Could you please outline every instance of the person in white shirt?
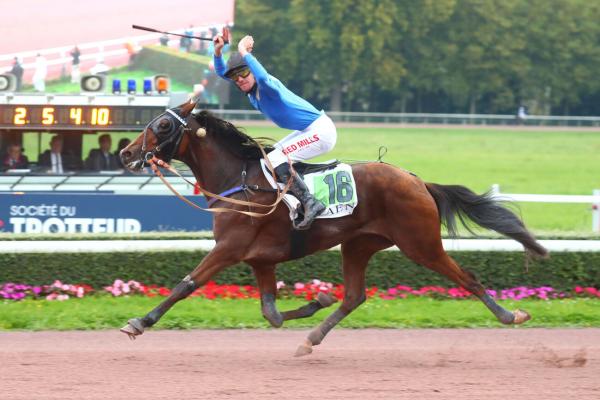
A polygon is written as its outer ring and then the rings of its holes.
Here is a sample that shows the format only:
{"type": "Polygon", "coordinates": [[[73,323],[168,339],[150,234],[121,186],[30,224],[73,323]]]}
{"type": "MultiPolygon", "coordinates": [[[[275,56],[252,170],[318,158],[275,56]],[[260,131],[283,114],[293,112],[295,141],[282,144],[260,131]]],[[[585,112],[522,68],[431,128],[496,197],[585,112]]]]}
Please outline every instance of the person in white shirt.
{"type": "Polygon", "coordinates": [[[32,78],[34,87],[36,91],[41,92],[45,92],[45,81],[47,74],[47,62],[45,57],[38,53],[35,62],[35,70],[32,78]]]}

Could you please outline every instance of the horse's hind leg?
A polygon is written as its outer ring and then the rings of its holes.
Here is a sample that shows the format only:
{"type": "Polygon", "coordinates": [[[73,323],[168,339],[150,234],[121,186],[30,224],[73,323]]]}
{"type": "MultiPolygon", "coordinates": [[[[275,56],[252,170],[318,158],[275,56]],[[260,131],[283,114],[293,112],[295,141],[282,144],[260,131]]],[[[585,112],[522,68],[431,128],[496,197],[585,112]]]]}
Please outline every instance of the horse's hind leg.
{"type": "Polygon", "coordinates": [[[318,326],[311,331],[305,341],[298,348],[295,355],[300,356],[306,355],[312,353],[312,347],[321,343],[330,330],[366,300],[365,285],[365,274],[368,262],[371,257],[374,253],[391,245],[389,241],[381,237],[375,236],[362,236],[343,243],[341,247],[345,292],[343,301],[339,308],[330,315],[318,326]]]}
{"type": "Polygon", "coordinates": [[[403,235],[396,243],[405,255],[417,263],[441,274],[445,276],[457,284],[468,290],[480,299],[497,318],[502,324],[520,324],[530,319],[529,313],[521,310],[517,310],[513,313],[505,309],[495,302],[486,292],[484,287],[476,278],[473,274],[463,269],[447,254],[443,248],[441,238],[438,232],[421,235],[412,230],[411,234],[403,235]]]}
{"type": "Polygon", "coordinates": [[[323,293],[319,293],[317,299],[297,309],[280,313],[276,308],[275,304],[276,292],[275,265],[265,265],[253,263],[252,267],[258,284],[261,295],[261,310],[264,317],[274,327],[281,327],[284,321],[289,320],[309,317],[313,315],[318,311],[329,306],[337,300],[330,295],[323,293]]]}

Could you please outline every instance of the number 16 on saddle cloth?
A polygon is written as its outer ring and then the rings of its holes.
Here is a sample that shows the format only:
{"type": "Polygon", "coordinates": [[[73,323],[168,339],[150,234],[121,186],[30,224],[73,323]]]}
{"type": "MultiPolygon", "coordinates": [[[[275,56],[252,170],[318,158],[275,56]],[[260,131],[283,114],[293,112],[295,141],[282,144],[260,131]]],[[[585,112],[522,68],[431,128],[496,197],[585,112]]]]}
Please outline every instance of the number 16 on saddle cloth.
{"type": "MultiPolygon", "coordinates": [[[[333,168],[319,171],[303,175],[303,180],[306,184],[310,192],[321,202],[326,206],[326,210],[316,218],[336,218],[351,215],[358,202],[355,181],[353,177],[351,165],[340,163],[333,168]]],[[[289,193],[284,196],[284,202],[290,210],[290,220],[297,218],[297,208],[300,204],[299,200],[289,193]]],[[[275,183],[271,175],[267,169],[265,161],[261,159],[261,164],[263,171],[265,177],[272,187],[276,188],[275,183]]],[[[279,187],[283,189],[284,185],[280,183],[279,187]]]]}
{"type": "Polygon", "coordinates": [[[357,200],[356,187],[352,172],[351,166],[347,164],[338,164],[334,169],[308,174],[303,177],[304,180],[311,193],[321,202],[326,206],[326,210],[316,218],[334,218],[351,215],[358,202],[357,200]]]}

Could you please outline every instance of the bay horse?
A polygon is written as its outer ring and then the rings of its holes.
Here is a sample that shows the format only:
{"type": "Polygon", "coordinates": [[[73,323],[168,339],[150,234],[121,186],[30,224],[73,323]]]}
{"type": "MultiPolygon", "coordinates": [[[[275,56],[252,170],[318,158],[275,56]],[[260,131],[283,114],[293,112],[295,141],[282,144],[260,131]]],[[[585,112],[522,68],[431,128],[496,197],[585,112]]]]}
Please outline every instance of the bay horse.
{"type": "MultiPolygon", "coordinates": [[[[317,219],[308,231],[293,231],[287,208],[281,204],[273,207],[273,212],[261,218],[236,212],[215,213],[213,220],[215,246],[192,272],[181,281],[164,301],[142,318],[131,319],[121,330],[133,339],[155,324],[176,302],[187,297],[225,267],[244,262],[251,266],[260,291],[262,316],[274,327],[281,327],[285,320],[308,317],[336,301],[330,296],[322,294],[315,300],[295,310],[280,312],[275,306],[276,288],[275,270],[278,263],[302,257],[341,244],[343,279],[345,291],[341,305],[310,333],[296,351],[297,357],[311,353],[314,346],[320,344],[330,330],[366,300],[365,277],[368,262],[374,253],[395,245],[411,260],[444,276],[473,294],[504,324],[520,324],[530,319],[529,313],[521,310],[509,311],[497,304],[474,275],[464,269],[446,253],[442,245],[441,228],[442,222],[451,235],[456,235],[457,219],[465,226],[468,219],[480,226],[500,233],[521,243],[528,254],[538,257],[546,257],[548,253],[537,241],[515,214],[488,194],[478,195],[463,186],[426,183],[411,173],[382,162],[353,163],[352,170],[357,187],[358,204],[351,215],[335,219],[317,219]]],[[[237,129],[234,125],[198,108],[191,102],[168,110],[150,122],[139,136],[119,153],[124,165],[131,170],[139,170],[151,159],[169,161],[174,158],[188,165],[202,189],[221,194],[243,182],[270,189],[259,164],[264,154],[258,142],[237,129]]],[[[248,207],[244,200],[252,199],[252,204],[273,204],[276,195],[272,192],[246,190],[229,195],[236,205],[217,199],[221,209],[247,211],[248,207]]],[[[167,219],[169,210],[163,210],[167,219]]]]}

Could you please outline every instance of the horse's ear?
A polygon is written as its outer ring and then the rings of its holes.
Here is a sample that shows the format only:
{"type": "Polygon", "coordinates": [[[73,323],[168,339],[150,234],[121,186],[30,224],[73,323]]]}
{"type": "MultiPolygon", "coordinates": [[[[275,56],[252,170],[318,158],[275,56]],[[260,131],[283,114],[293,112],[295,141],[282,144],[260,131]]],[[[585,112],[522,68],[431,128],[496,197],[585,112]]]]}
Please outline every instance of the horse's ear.
{"type": "Polygon", "coordinates": [[[191,112],[193,116],[197,116],[202,110],[201,105],[200,107],[200,102],[195,102],[193,110],[191,112]]]}
{"type": "Polygon", "coordinates": [[[184,104],[180,106],[182,116],[185,117],[191,112],[192,112],[196,104],[197,103],[193,103],[189,102],[188,103],[184,103],[184,104]]]}

